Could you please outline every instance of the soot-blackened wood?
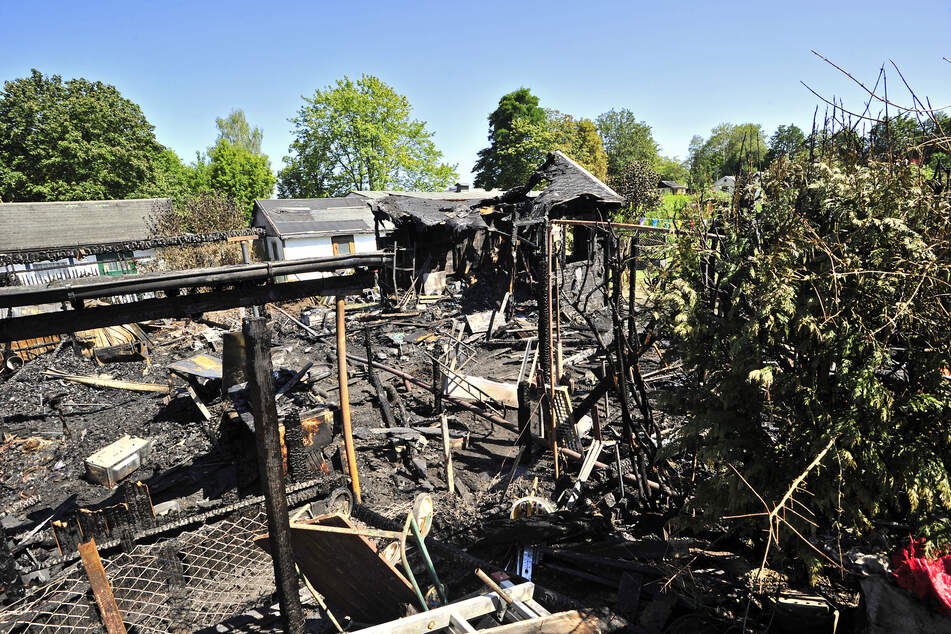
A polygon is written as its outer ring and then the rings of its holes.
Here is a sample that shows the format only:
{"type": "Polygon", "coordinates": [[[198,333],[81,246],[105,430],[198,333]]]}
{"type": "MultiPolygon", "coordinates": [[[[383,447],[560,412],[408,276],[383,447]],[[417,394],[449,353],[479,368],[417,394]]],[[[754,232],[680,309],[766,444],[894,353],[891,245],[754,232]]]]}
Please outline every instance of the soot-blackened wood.
{"type": "Polygon", "coordinates": [[[271,552],[284,631],[288,633],[300,633],[304,631],[302,610],[300,602],[298,581],[291,543],[287,501],[283,478],[283,465],[276,407],[274,399],[275,390],[270,349],[270,333],[265,317],[253,317],[245,320],[243,326],[246,349],[246,373],[248,380],[248,390],[255,422],[255,431],[260,477],[264,491],[269,533],[272,545],[271,552]]]}
{"type": "MultiPolygon", "coordinates": [[[[367,369],[368,378],[375,391],[379,405],[384,424],[388,427],[397,427],[391,406],[388,400],[382,384],[373,366],[368,364],[367,369]]],[[[369,327],[364,327],[364,340],[367,359],[373,359],[373,354],[372,345],[369,327]]]]}
{"type": "Polygon", "coordinates": [[[307,451],[303,443],[303,428],[299,413],[293,410],[284,419],[284,442],[287,454],[288,473],[293,483],[302,482],[313,478],[316,474],[310,465],[307,451]]]}
{"type": "Polygon", "coordinates": [[[236,307],[244,307],[321,295],[347,294],[373,286],[373,276],[369,272],[345,276],[334,276],[297,282],[289,282],[191,295],[147,299],[129,303],[7,318],[0,321],[0,343],[73,332],[160,318],[181,318],[212,311],[236,307]]]}

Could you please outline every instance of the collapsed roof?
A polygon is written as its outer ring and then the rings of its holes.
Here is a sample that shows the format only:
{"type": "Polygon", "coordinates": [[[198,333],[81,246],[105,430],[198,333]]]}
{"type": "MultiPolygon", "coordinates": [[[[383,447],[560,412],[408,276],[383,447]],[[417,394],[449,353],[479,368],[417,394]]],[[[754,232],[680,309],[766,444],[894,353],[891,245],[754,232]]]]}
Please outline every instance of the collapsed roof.
{"type": "Polygon", "coordinates": [[[501,210],[503,206],[510,210],[513,205],[522,219],[539,221],[552,216],[570,216],[579,212],[590,213],[594,211],[608,212],[620,207],[624,202],[623,198],[572,159],[558,150],[548,154],[546,161],[532,175],[526,184],[490,198],[472,198],[460,201],[416,197],[408,194],[393,194],[372,200],[370,204],[376,219],[392,221],[396,226],[414,225],[423,230],[445,227],[454,233],[487,229],[486,217],[501,210]],[[548,183],[539,193],[533,191],[539,184],[548,183]]]}

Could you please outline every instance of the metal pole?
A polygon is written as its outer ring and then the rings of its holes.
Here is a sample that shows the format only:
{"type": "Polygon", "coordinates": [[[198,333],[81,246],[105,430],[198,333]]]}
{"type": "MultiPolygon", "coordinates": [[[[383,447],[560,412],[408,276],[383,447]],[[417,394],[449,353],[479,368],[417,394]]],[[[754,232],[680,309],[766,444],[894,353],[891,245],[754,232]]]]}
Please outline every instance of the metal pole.
{"type": "Polygon", "coordinates": [[[298,580],[290,537],[288,509],[283,477],[283,464],[278,426],[279,422],[274,397],[275,389],[270,352],[270,332],[264,317],[254,317],[244,320],[243,329],[246,345],[246,372],[248,380],[248,390],[254,417],[259,469],[265,496],[270,546],[284,631],[289,634],[302,634],[304,630],[303,614],[300,602],[298,580]]]}
{"type": "Polygon", "coordinates": [[[338,379],[341,414],[347,462],[354,498],[357,503],[362,503],[359,478],[352,434],[349,394],[346,342],[345,307],[345,298],[339,295],[336,299],[336,325],[337,345],[338,379]]]}

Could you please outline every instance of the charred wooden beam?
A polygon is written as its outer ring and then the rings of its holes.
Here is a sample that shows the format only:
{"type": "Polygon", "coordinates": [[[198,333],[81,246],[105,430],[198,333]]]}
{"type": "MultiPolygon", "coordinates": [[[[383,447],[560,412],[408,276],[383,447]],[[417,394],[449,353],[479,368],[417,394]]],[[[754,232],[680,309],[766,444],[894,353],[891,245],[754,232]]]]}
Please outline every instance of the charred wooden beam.
{"type": "Polygon", "coordinates": [[[261,481],[265,496],[269,536],[277,591],[285,633],[302,633],[304,629],[303,614],[300,602],[298,580],[291,542],[287,500],[283,477],[283,464],[276,406],[274,398],[275,389],[271,358],[270,332],[264,317],[253,317],[245,320],[243,327],[247,353],[246,362],[246,372],[248,379],[248,389],[255,421],[255,432],[261,481]]]}
{"type": "Polygon", "coordinates": [[[192,288],[209,287],[216,288],[253,283],[272,282],[283,276],[315,272],[326,272],[357,268],[377,268],[383,265],[383,253],[368,253],[271,262],[232,265],[210,268],[116,276],[106,280],[96,277],[80,278],[69,284],[54,287],[38,286],[19,286],[0,289],[0,308],[66,302],[75,303],[87,300],[147,292],[167,292],[192,288]]]}
{"type": "Polygon", "coordinates": [[[238,307],[244,307],[321,295],[353,294],[373,285],[373,273],[358,273],[345,276],[335,276],[317,279],[197,294],[141,300],[137,302],[15,317],[0,320],[0,343],[30,338],[163,318],[183,318],[206,312],[238,307]]]}

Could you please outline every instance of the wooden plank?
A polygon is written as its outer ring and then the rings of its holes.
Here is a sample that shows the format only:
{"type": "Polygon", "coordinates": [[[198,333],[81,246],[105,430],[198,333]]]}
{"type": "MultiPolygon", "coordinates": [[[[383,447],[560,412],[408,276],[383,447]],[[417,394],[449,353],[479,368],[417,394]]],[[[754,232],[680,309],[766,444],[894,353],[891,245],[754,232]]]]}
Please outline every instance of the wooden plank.
{"type": "Polygon", "coordinates": [[[126,634],[127,631],[123,622],[94,540],[91,539],[87,542],[79,544],[78,549],[97,604],[99,608],[101,618],[108,634],[126,634]]]}
{"type": "Polygon", "coordinates": [[[482,634],[562,634],[570,632],[572,634],[598,634],[601,630],[598,618],[592,615],[584,615],[575,610],[573,610],[490,628],[479,630],[482,634]]]}
{"type": "MultiPolygon", "coordinates": [[[[466,599],[460,600],[438,608],[419,613],[386,623],[359,630],[354,634],[417,634],[421,632],[434,631],[450,626],[452,616],[463,619],[470,620],[501,610],[506,604],[498,594],[493,592],[466,599]]],[[[505,589],[510,597],[517,601],[530,602],[534,592],[534,584],[527,582],[505,589]]]]}
{"type": "Polygon", "coordinates": [[[189,317],[200,313],[322,295],[348,294],[373,286],[373,276],[369,272],[351,275],[330,277],[205,293],[141,300],[137,302],[15,317],[0,320],[0,343],[35,337],[67,333],[106,326],[132,323],[152,319],[189,317]]]}
{"type": "Polygon", "coordinates": [[[454,495],[454,475],[452,457],[452,448],[450,440],[447,417],[443,414],[441,417],[441,427],[443,443],[443,449],[447,481],[447,487],[451,497],[454,495]]]}
{"type": "MultiPolygon", "coordinates": [[[[404,613],[403,604],[415,604],[415,594],[409,582],[385,559],[377,552],[372,542],[360,535],[312,531],[296,523],[290,526],[290,536],[295,559],[301,571],[337,614],[345,614],[362,623],[377,623],[400,618],[404,613]]],[[[340,515],[325,515],[303,523],[353,529],[353,523],[340,515]]],[[[269,548],[268,535],[254,539],[262,548],[269,548]]]]}

